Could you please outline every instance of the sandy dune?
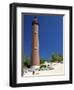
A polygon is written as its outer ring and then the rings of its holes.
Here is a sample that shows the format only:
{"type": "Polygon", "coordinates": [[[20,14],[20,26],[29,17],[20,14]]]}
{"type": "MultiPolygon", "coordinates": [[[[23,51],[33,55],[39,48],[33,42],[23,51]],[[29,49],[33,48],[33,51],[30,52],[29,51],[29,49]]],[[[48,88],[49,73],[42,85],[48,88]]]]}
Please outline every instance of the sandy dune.
{"type": "Polygon", "coordinates": [[[29,72],[25,73],[24,71],[23,77],[28,76],[40,76],[53,75],[64,75],[64,64],[62,63],[54,63],[50,64],[52,66],[49,66],[53,68],[54,69],[47,70],[35,71],[34,75],[33,72],[29,72]]]}

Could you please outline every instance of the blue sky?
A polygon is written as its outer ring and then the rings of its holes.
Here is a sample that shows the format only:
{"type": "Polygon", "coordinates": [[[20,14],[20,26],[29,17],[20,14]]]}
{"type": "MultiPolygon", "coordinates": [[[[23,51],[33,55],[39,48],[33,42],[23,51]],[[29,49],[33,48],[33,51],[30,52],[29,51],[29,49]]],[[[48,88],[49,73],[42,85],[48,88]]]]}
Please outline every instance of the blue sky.
{"type": "MultiPolygon", "coordinates": [[[[39,47],[40,57],[45,59],[48,60],[51,56],[54,52],[55,53],[63,55],[63,16],[55,15],[37,15],[38,20],[39,24],[39,47]]],[[[34,15],[24,15],[23,18],[23,51],[25,56],[27,56],[31,57],[32,43],[32,22],[34,18],[34,15]]]]}

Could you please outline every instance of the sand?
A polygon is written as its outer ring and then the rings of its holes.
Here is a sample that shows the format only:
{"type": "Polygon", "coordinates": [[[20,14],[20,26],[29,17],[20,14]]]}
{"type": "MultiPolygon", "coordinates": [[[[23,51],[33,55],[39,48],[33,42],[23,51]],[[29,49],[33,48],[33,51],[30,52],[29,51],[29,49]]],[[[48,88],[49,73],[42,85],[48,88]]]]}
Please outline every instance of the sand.
{"type": "Polygon", "coordinates": [[[64,63],[51,63],[50,66],[52,69],[48,70],[35,71],[34,75],[33,72],[27,72],[25,73],[24,71],[23,77],[30,76],[40,76],[53,75],[64,75],[64,63]]]}

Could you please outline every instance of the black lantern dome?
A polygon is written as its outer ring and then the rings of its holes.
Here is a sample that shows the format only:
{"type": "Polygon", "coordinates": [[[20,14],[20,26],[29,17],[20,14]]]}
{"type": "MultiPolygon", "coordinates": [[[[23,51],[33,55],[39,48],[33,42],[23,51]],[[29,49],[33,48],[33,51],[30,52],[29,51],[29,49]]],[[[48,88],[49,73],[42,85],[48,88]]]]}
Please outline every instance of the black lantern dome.
{"type": "Polygon", "coordinates": [[[38,20],[39,19],[35,16],[33,21],[32,24],[32,25],[36,24],[39,25],[38,20]]]}

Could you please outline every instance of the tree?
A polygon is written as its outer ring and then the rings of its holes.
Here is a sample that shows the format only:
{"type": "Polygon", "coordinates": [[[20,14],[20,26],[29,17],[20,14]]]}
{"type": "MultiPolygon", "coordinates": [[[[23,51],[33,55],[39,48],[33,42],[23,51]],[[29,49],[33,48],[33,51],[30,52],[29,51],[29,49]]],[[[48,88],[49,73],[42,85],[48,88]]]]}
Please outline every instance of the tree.
{"type": "Polygon", "coordinates": [[[53,54],[51,58],[51,62],[59,62],[63,61],[63,56],[58,54],[53,54]]]}

